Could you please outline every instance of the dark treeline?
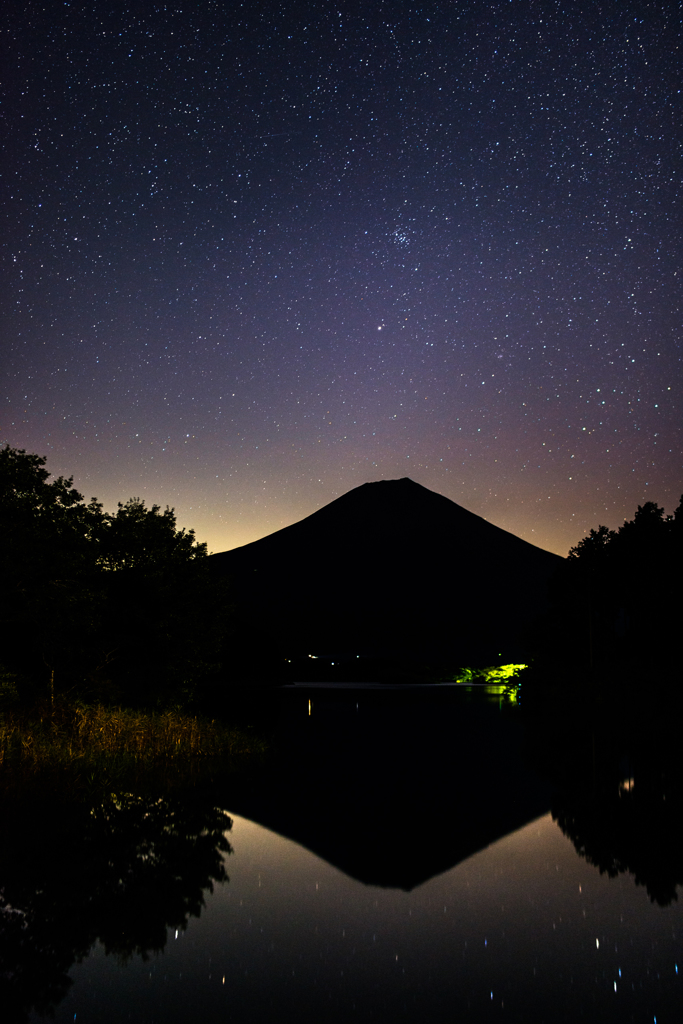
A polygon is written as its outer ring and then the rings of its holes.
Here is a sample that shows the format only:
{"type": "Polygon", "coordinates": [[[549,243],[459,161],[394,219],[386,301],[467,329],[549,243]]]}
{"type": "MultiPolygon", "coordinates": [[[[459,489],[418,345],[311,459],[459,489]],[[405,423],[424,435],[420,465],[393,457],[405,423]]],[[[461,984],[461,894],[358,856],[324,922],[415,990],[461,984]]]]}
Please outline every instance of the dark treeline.
{"type": "Polygon", "coordinates": [[[73,486],[72,478],[49,479],[44,458],[7,446],[0,451],[0,549],[2,640],[0,659],[3,704],[32,703],[63,698],[141,705],[190,703],[200,682],[219,670],[230,622],[230,605],[225,585],[209,572],[206,545],[197,543],[193,531],[178,530],[172,508],[149,507],[134,497],[109,514],[95,498],[88,502],[73,486]]]}
{"type": "Polygon", "coordinates": [[[638,508],[634,517],[615,532],[600,525],[573,548],[551,582],[551,609],[536,629],[535,643],[536,663],[534,674],[538,687],[565,689],[570,683],[572,691],[610,689],[616,686],[624,692],[640,686],[642,693],[680,683],[680,660],[676,643],[683,615],[683,499],[673,515],[664,515],[664,509],[649,501],[638,508]]]}
{"type": "Polygon", "coordinates": [[[683,882],[680,821],[683,798],[679,767],[679,724],[683,703],[679,648],[680,624],[683,617],[683,499],[671,516],[653,501],[638,507],[634,517],[615,531],[599,526],[573,548],[551,582],[551,610],[536,627],[534,662],[522,686],[533,766],[553,785],[552,814],[581,856],[611,878],[627,871],[646,889],[651,900],[664,907],[677,899],[677,889],[683,882]]]}

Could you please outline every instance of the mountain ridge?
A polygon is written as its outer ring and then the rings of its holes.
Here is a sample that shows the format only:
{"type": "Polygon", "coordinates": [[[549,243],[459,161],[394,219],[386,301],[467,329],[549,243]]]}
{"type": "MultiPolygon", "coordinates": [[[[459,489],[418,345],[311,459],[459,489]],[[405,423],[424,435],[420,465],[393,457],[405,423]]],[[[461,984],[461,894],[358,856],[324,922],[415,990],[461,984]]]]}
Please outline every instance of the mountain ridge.
{"type": "Polygon", "coordinates": [[[296,522],[255,540],[223,552],[217,552],[214,557],[218,556],[222,557],[238,551],[254,550],[256,545],[287,535],[295,535],[301,527],[327,515],[333,510],[341,507],[340,503],[346,503],[347,499],[367,493],[366,489],[381,487],[385,485],[400,485],[405,490],[407,485],[458,510],[461,515],[471,521],[477,521],[485,524],[492,529],[514,539],[520,544],[536,550],[543,551],[557,558],[561,557],[498,526],[459,505],[451,499],[429,489],[407,477],[395,479],[365,482],[340,496],[296,522]]]}
{"type": "Polygon", "coordinates": [[[407,478],[369,482],[344,494],[302,520],[241,547],[210,556],[216,571],[230,577],[247,615],[283,650],[356,651],[363,654],[385,654],[422,658],[457,650],[462,657],[521,647],[520,634],[545,607],[545,589],[549,578],[563,559],[527,542],[407,478]]]}

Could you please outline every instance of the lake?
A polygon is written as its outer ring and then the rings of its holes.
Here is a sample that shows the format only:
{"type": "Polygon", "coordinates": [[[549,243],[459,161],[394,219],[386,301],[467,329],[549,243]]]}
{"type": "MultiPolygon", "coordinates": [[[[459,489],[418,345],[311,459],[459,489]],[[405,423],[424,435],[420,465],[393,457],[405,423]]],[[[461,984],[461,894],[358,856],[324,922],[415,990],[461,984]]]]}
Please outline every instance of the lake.
{"type": "Polygon", "coordinates": [[[672,1021],[680,1019],[683,919],[676,893],[681,879],[679,754],[671,751],[665,725],[634,730],[633,721],[569,713],[552,726],[485,688],[332,689],[300,687],[263,697],[277,703],[273,758],[263,767],[185,794],[112,794],[92,808],[44,805],[6,818],[2,849],[2,996],[15,1018],[37,1021],[51,1005],[58,1022],[291,1021],[349,1020],[672,1021]]]}

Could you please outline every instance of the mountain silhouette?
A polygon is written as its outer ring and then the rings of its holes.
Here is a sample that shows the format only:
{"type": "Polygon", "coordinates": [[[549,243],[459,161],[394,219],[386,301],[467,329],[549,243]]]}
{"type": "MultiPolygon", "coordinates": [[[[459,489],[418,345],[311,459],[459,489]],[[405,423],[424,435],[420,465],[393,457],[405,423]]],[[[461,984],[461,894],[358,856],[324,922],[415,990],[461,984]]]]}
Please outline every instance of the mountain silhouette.
{"type": "Polygon", "coordinates": [[[563,560],[493,525],[446,498],[408,479],[364,483],[301,521],[247,545],[211,556],[215,571],[229,576],[246,621],[257,624],[259,634],[289,652],[343,652],[384,657],[484,659],[523,654],[523,633],[545,606],[547,581],[563,560]]]}

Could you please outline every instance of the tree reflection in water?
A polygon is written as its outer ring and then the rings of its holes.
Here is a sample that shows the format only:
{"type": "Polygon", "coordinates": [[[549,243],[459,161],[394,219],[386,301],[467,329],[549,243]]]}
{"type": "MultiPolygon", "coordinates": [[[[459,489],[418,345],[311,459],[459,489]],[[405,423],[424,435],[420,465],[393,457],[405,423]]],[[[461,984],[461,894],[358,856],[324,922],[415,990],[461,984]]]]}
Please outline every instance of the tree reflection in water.
{"type": "Polygon", "coordinates": [[[636,884],[644,886],[652,902],[664,907],[677,900],[676,888],[683,884],[683,835],[680,826],[683,814],[683,787],[680,775],[678,713],[672,708],[662,715],[662,709],[640,702],[636,709],[616,710],[604,706],[590,707],[574,714],[544,716],[536,733],[537,767],[555,782],[551,814],[581,856],[611,878],[621,873],[632,873],[636,884]]]}
{"type": "Polygon", "coordinates": [[[592,797],[585,794],[566,794],[553,805],[553,817],[574,845],[580,855],[610,877],[626,872],[634,875],[636,884],[645,886],[651,901],[666,907],[677,899],[676,887],[683,884],[683,845],[680,827],[682,807],[679,801],[667,801],[640,781],[633,788],[624,790],[618,795],[592,797]]]}
{"type": "Polygon", "coordinates": [[[196,797],[147,797],[128,794],[111,794],[94,806],[49,800],[3,808],[0,841],[0,1000],[4,1021],[24,1021],[31,1010],[49,1014],[66,995],[71,982],[67,974],[72,964],[83,959],[98,939],[107,952],[124,959],[134,954],[144,957],[165,947],[168,928],[184,929],[190,917],[198,917],[204,904],[204,893],[213,891],[213,883],[228,881],[223,858],[232,849],[225,835],[232,823],[227,813],[196,797]]]}

